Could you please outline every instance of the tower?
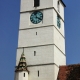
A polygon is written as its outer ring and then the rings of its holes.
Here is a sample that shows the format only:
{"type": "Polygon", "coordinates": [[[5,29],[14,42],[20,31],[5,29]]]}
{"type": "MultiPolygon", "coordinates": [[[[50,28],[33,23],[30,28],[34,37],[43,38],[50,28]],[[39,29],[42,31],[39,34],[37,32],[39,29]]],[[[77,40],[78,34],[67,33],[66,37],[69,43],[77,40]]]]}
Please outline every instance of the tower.
{"type": "Polygon", "coordinates": [[[18,66],[16,66],[15,73],[15,80],[28,80],[28,75],[29,71],[27,69],[26,59],[24,53],[22,53],[21,56],[18,66]]]}
{"type": "Polygon", "coordinates": [[[18,41],[18,45],[16,61],[16,66],[18,66],[20,57],[24,48],[24,53],[26,58],[27,68],[29,72],[28,76],[28,80],[56,80],[60,64],[61,65],[65,65],[66,63],[65,46],[65,42],[64,25],[64,9],[65,5],[62,0],[21,0],[20,17],[19,35],[18,41]]]}

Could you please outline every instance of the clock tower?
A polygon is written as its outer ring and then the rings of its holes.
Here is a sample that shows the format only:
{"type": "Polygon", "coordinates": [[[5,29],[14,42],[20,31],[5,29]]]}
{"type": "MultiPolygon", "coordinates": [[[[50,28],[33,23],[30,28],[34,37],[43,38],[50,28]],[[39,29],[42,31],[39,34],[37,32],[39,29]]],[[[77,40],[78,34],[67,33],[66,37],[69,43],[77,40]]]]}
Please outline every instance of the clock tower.
{"type": "MultiPolygon", "coordinates": [[[[17,79],[14,80],[20,79],[22,79],[26,80],[26,76],[28,77],[27,80],[56,80],[57,78],[59,67],[61,65],[66,65],[65,45],[65,40],[64,23],[64,11],[65,5],[62,0],[21,0],[20,13],[20,21],[19,30],[18,45],[16,57],[16,64],[17,74],[17,79]],[[19,62],[22,54],[23,53],[25,54],[26,62],[25,62],[27,65],[25,68],[27,76],[26,74],[24,77],[24,72],[23,68],[25,65],[23,65],[23,61],[21,63],[19,62]],[[20,74],[22,75],[18,78],[18,75],[20,74]],[[21,66],[19,66],[20,63],[21,65],[21,66]],[[19,69],[17,68],[20,67],[20,68],[19,69]],[[20,69],[21,69],[21,71],[19,70],[20,69]],[[28,71],[30,72],[27,72],[28,71]]],[[[15,74],[16,74],[16,70],[15,69],[15,74]]]]}

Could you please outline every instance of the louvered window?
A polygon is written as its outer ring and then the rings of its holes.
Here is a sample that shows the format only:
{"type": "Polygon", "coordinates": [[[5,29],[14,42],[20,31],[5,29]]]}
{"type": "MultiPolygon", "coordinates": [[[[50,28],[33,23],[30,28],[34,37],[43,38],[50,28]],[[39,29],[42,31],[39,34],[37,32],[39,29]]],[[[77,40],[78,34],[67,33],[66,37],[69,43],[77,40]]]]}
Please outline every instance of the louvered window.
{"type": "Polygon", "coordinates": [[[60,17],[61,16],[57,15],[57,25],[59,29],[61,26],[60,17]]]}

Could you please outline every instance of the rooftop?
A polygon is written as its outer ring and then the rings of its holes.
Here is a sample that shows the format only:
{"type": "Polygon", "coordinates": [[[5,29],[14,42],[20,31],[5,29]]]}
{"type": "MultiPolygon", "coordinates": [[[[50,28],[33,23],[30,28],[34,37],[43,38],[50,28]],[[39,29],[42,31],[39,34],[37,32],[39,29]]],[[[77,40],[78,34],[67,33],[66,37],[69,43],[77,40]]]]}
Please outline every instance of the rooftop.
{"type": "Polygon", "coordinates": [[[80,80],[80,64],[72,64],[74,65],[61,66],[59,67],[59,71],[58,75],[57,80],[80,80]]]}

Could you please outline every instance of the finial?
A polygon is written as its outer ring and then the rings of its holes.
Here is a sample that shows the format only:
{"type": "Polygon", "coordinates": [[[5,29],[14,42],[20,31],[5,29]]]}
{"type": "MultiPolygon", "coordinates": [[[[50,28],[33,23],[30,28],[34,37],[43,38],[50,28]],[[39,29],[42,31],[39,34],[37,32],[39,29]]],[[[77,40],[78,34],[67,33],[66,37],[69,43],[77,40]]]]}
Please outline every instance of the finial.
{"type": "Polygon", "coordinates": [[[25,57],[24,52],[24,47],[23,49],[23,53],[22,51],[21,57],[25,57]]]}

